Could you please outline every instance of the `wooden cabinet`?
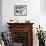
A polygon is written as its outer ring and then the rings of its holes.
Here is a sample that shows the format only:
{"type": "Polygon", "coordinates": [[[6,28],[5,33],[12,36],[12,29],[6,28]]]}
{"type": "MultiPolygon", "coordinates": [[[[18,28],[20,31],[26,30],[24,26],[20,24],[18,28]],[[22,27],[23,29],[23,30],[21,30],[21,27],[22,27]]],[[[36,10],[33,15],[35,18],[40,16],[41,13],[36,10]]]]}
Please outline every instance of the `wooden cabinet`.
{"type": "Polygon", "coordinates": [[[20,43],[24,43],[23,44],[22,46],[33,46],[33,30],[31,29],[33,29],[32,25],[34,24],[32,23],[6,23],[10,26],[8,27],[9,29],[10,32],[11,30],[13,41],[20,43]]]}

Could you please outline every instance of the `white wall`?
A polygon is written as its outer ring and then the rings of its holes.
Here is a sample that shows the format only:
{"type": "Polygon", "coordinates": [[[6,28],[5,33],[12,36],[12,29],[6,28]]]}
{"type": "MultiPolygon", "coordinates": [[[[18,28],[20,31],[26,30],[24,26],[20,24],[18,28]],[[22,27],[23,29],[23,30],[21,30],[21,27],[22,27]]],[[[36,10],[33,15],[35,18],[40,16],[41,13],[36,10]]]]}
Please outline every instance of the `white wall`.
{"type": "Polygon", "coordinates": [[[45,14],[46,12],[46,0],[40,0],[40,6],[41,12],[45,14]]]}
{"type": "Polygon", "coordinates": [[[16,0],[2,0],[2,20],[4,27],[6,25],[7,21],[11,19],[15,19],[20,20],[18,21],[23,22],[25,21],[25,18],[29,19],[31,22],[36,22],[37,23],[38,22],[39,24],[39,20],[40,10],[40,0],[39,1],[37,0],[33,1],[35,0],[18,0],[20,1],[16,0]],[[14,5],[20,5],[18,4],[23,5],[27,5],[27,16],[14,16],[14,5]],[[19,18],[20,19],[18,19],[18,18],[19,18]],[[22,18],[23,18],[23,19],[22,20],[22,18]],[[37,22],[37,20],[38,20],[38,21],[37,22]],[[24,20],[24,21],[23,21],[23,20],[24,20]]]}
{"type": "Polygon", "coordinates": [[[36,26],[37,28],[40,23],[41,25],[44,29],[45,30],[46,30],[45,26],[46,28],[46,20],[45,22],[46,18],[46,14],[45,15],[42,11],[44,11],[46,13],[45,11],[46,11],[45,8],[46,10],[46,4],[45,3],[46,1],[44,0],[2,0],[2,19],[3,31],[6,31],[8,27],[7,26],[7,22],[11,19],[16,19],[20,21],[18,22],[24,22],[26,20],[30,20],[31,23],[34,23],[33,28],[33,34],[34,38],[33,36],[33,41],[34,45],[33,43],[34,46],[38,46],[38,40],[36,36],[36,26]],[[27,16],[14,16],[14,5],[27,5],[27,16]],[[37,40],[36,41],[36,39],[37,39],[37,40]]]}
{"type": "Polygon", "coordinates": [[[36,26],[37,28],[39,23],[40,25],[40,16],[39,18],[40,14],[40,0],[2,0],[2,19],[3,31],[6,31],[7,29],[7,22],[11,19],[16,19],[20,21],[18,22],[24,22],[24,21],[29,19],[31,23],[34,23],[33,28],[33,37],[34,35],[33,40],[34,38],[33,42],[34,44],[32,45],[37,46],[38,46],[38,40],[35,39],[37,39],[36,36],[36,26]],[[20,4],[24,5],[27,5],[27,16],[14,16],[14,5],[19,5],[17,4],[22,5],[20,4]]]}
{"type": "Polygon", "coordinates": [[[44,31],[46,31],[46,20],[45,22],[46,18],[46,0],[40,0],[40,23],[43,28],[44,31]]]}
{"type": "MultiPolygon", "coordinates": [[[[2,20],[3,29],[1,30],[6,31],[8,27],[7,26],[7,22],[11,19],[16,19],[20,21],[18,22],[24,22],[26,20],[30,20],[31,23],[34,23],[33,28],[33,44],[34,46],[38,46],[38,40],[36,36],[36,27],[38,27],[39,23],[43,28],[45,32],[46,28],[46,20],[45,22],[46,18],[46,13],[45,15],[46,11],[46,0],[2,0],[2,20]],[[14,5],[19,5],[17,4],[22,5],[20,4],[25,5],[27,5],[27,16],[14,16],[14,5]],[[36,39],[37,39],[37,40],[36,41],[36,39]]],[[[1,0],[0,0],[0,1],[1,1],[1,0]]]]}

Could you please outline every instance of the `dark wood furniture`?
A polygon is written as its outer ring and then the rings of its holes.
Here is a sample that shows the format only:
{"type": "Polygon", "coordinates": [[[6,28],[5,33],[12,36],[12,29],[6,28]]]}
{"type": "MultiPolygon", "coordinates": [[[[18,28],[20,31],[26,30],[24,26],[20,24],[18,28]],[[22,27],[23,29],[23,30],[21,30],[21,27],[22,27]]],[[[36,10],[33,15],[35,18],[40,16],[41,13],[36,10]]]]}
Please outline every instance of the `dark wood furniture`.
{"type": "Polygon", "coordinates": [[[23,44],[22,46],[33,46],[33,29],[32,31],[33,26],[32,28],[33,23],[6,23],[10,26],[8,27],[9,29],[10,32],[11,30],[12,36],[13,41],[20,43],[24,43],[23,44]]]}

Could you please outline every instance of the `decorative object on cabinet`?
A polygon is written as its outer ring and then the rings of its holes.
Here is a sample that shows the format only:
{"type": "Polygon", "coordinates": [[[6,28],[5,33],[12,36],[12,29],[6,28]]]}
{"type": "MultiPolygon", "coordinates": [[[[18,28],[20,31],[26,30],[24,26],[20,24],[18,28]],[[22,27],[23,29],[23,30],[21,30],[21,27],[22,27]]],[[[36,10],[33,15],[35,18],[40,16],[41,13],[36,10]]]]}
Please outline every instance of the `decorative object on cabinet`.
{"type": "Polygon", "coordinates": [[[27,5],[14,5],[14,16],[26,16],[27,14],[27,5]]]}
{"type": "Polygon", "coordinates": [[[10,32],[11,32],[12,38],[12,40],[16,45],[20,46],[21,43],[21,46],[33,46],[33,30],[31,29],[33,29],[32,25],[34,24],[32,23],[6,23],[10,26],[8,27],[10,32]],[[18,44],[16,44],[16,43],[17,43],[18,44]]]}
{"type": "Polygon", "coordinates": [[[30,23],[30,20],[25,20],[25,23],[30,23]]]}
{"type": "Polygon", "coordinates": [[[7,22],[11,23],[18,23],[20,22],[16,19],[11,19],[11,20],[7,22]]]}

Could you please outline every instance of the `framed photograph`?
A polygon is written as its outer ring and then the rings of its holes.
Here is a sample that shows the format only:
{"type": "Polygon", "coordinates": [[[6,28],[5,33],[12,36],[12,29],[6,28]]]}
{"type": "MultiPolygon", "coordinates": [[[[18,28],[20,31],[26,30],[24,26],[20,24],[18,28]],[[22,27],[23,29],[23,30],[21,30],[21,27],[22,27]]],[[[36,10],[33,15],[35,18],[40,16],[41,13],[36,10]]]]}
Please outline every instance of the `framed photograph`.
{"type": "Polygon", "coordinates": [[[14,16],[26,16],[27,14],[27,5],[14,5],[14,16]]]}

